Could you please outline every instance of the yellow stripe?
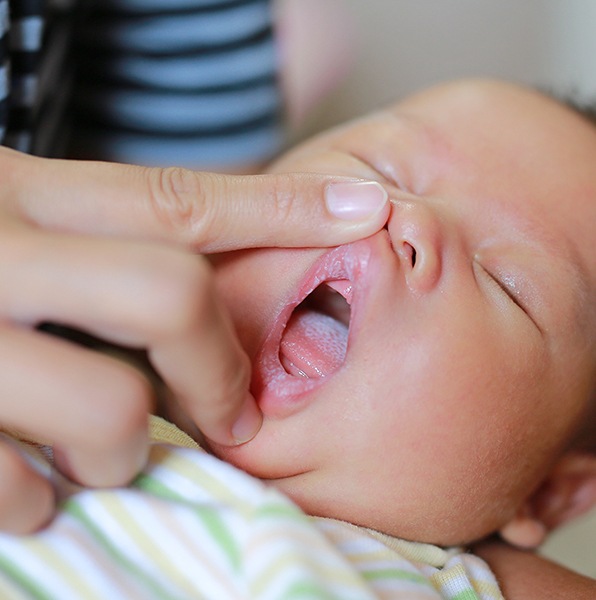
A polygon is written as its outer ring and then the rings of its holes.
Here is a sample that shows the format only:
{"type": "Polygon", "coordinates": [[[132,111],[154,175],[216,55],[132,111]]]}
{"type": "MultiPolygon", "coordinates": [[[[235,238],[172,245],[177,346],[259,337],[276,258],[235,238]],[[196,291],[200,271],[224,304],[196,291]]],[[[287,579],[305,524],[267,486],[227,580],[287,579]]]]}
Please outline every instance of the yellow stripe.
{"type": "MultiPolygon", "coordinates": [[[[156,545],[154,540],[145,533],[146,525],[137,523],[137,515],[129,511],[118,498],[107,492],[100,501],[103,506],[119,524],[121,528],[141,551],[144,558],[154,563],[150,570],[158,569],[161,575],[167,574],[170,582],[181,587],[187,593],[196,592],[196,586],[193,580],[193,573],[187,574],[181,571],[172,555],[161,551],[156,545]]],[[[146,567],[150,566],[145,562],[146,567]]]]}
{"type": "Polygon", "coordinates": [[[323,578],[328,584],[338,585],[352,589],[362,589],[363,592],[367,590],[359,574],[351,569],[343,562],[343,558],[335,556],[332,549],[316,547],[317,538],[313,538],[311,530],[303,527],[293,529],[291,537],[285,526],[274,529],[269,528],[250,538],[245,550],[246,556],[254,556],[260,553],[267,554],[271,544],[282,546],[283,553],[267,565],[266,569],[260,572],[252,584],[251,590],[258,599],[277,578],[284,577],[289,582],[290,578],[282,572],[286,570],[292,574],[297,563],[303,565],[307,559],[315,579],[323,578]],[[292,539],[290,544],[279,543],[280,538],[285,541],[292,539]],[[333,558],[328,562],[322,562],[321,558],[333,558]]]}
{"type": "MultiPolygon", "coordinates": [[[[179,452],[175,452],[165,446],[156,445],[151,448],[150,457],[151,464],[158,464],[171,471],[189,480],[193,485],[198,486],[197,477],[197,470],[199,466],[196,461],[191,459],[179,452]]],[[[241,496],[242,490],[237,490],[227,485],[220,479],[211,475],[205,468],[200,469],[200,487],[202,492],[221,502],[228,503],[234,509],[245,515],[248,510],[252,510],[251,505],[241,496]]]]}
{"type": "Polygon", "coordinates": [[[86,554],[89,562],[91,562],[102,578],[107,574],[111,577],[112,582],[117,590],[127,598],[132,598],[138,595],[142,582],[134,577],[133,573],[127,572],[125,568],[114,559],[113,555],[107,554],[103,545],[98,546],[90,543],[92,535],[87,528],[83,529],[74,523],[82,524],[74,520],[69,523],[64,523],[64,527],[59,533],[65,536],[72,541],[73,547],[77,547],[81,549],[81,553],[86,554]]]}
{"type": "Polygon", "coordinates": [[[186,531],[180,528],[180,523],[172,518],[169,511],[159,517],[162,523],[167,526],[168,530],[176,532],[176,539],[198,563],[204,566],[205,571],[209,573],[212,578],[217,581],[220,587],[231,597],[237,592],[237,588],[230,583],[230,572],[222,571],[222,568],[212,560],[213,546],[216,546],[221,555],[225,555],[224,550],[218,546],[214,540],[212,544],[207,543],[204,539],[199,540],[189,537],[186,531]]]}
{"type": "MultiPolygon", "coordinates": [[[[27,549],[34,554],[54,573],[58,574],[58,579],[64,582],[64,586],[68,589],[76,592],[78,596],[87,600],[95,599],[100,600],[105,600],[95,592],[89,585],[83,574],[74,569],[68,558],[57,552],[57,550],[47,543],[41,538],[25,538],[23,542],[27,549]]],[[[43,586],[43,582],[39,581],[38,583],[43,586]]]]}

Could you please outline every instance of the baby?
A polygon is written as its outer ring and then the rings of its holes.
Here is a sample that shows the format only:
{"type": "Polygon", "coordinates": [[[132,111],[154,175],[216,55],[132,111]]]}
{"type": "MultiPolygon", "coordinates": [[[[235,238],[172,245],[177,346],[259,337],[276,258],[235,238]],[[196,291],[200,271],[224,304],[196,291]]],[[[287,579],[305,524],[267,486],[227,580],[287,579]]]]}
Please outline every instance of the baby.
{"type": "MultiPolygon", "coordinates": [[[[443,85],[309,141],[279,159],[272,170],[326,173],[379,180],[390,195],[393,208],[385,229],[368,239],[334,249],[262,249],[219,255],[214,261],[218,291],[231,312],[239,337],[254,364],[252,390],[264,415],[263,428],[252,441],[236,448],[209,446],[213,453],[289,496],[308,514],[364,526],[336,528],[337,521],[318,520],[320,530],[343,552],[359,555],[361,578],[333,597],[456,598],[452,581],[476,577],[483,582],[465,598],[501,598],[497,586],[469,554],[443,552],[440,547],[470,544],[499,531],[504,539],[525,548],[537,547],[550,529],[596,504],[596,250],[593,243],[596,223],[596,128],[576,112],[538,93],[505,83],[473,81],[443,85]],[[361,582],[381,581],[373,596],[359,593],[361,582]],[[400,596],[387,582],[392,575],[405,585],[400,596]],[[418,581],[432,573],[432,587],[418,581]],[[373,536],[363,545],[360,532],[373,536]]],[[[185,560],[205,554],[212,563],[201,577],[214,577],[221,554],[204,552],[208,532],[238,561],[237,548],[253,563],[272,531],[251,538],[220,515],[202,519],[210,526],[194,531],[181,513],[203,498],[205,511],[252,501],[257,493],[236,471],[226,470],[218,481],[213,457],[193,458],[201,474],[194,483],[189,457],[173,459],[155,448],[149,470],[134,485],[160,498],[141,511],[106,500],[105,491],[66,509],[45,539],[68,534],[73,515],[92,532],[80,547],[89,548],[142,522],[144,526],[91,562],[98,566],[114,555],[127,570],[123,578],[139,572],[138,560],[120,558],[133,540],[159,540],[144,555],[147,560],[166,548],[166,536],[181,531],[174,543],[188,549],[195,540],[200,542],[185,560]],[[163,502],[182,501],[168,518],[150,522],[163,502]],[[120,529],[105,525],[125,513],[120,529]]],[[[24,556],[20,570],[33,563],[16,541],[0,537],[0,557],[24,556]]],[[[162,567],[145,568],[141,582],[159,572],[160,593],[171,596],[162,567]]],[[[342,566],[327,557],[310,565],[337,573],[342,566]]],[[[307,554],[319,555],[319,545],[302,533],[307,554]]],[[[265,571],[281,562],[273,554],[258,564],[265,571]]],[[[159,438],[188,446],[182,432],[159,438]]],[[[187,565],[175,576],[200,581],[187,565]]],[[[239,513],[283,516],[280,509],[239,513]]],[[[283,535],[290,535],[296,516],[282,526],[283,535]]],[[[234,569],[216,584],[239,577],[234,569]]]]}
{"type": "Polygon", "coordinates": [[[217,455],[282,490],[309,514],[339,518],[402,538],[444,545],[468,543],[500,530],[507,540],[527,548],[539,545],[547,530],[596,503],[596,459],[589,451],[594,445],[596,390],[596,128],[576,112],[540,94],[503,83],[479,81],[449,84],[423,92],[393,107],[324,134],[290,152],[273,166],[274,171],[328,172],[380,181],[394,204],[385,230],[368,239],[329,251],[267,249],[222,256],[217,265],[218,286],[231,311],[241,339],[254,364],[253,391],[264,414],[264,425],[254,440],[238,448],[211,447],[217,455]]]}

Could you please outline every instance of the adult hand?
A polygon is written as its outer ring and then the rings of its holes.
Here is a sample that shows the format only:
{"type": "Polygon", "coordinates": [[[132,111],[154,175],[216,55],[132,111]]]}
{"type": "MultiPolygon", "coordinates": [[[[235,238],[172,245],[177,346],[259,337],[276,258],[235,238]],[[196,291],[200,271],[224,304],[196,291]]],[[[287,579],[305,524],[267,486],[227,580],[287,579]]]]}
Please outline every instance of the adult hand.
{"type": "MultiPolygon", "coordinates": [[[[226,314],[214,294],[208,262],[197,254],[260,246],[319,246],[335,245],[372,234],[384,225],[389,211],[386,194],[379,184],[310,174],[247,176],[228,176],[173,169],[162,170],[103,163],[47,160],[0,149],[0,167],[3,174],[0,204],[0,423],[54,444],[58,466],[73,479],[89,486],[124,485],[143,466],[147,453],[146,425],[151,389],[137,371],[115,360],[34,330],[35,325],[46,320],[79,328],[116,343],[146,348],[153,363],[185,409],[206,436],[222,444],[242,443],[254,435],[260,425],[260,413],[248,391],[249,365],[226,314]]],[[[53,496],[48,482],[34,472],[8,445],[0,445],[0,530],[29,531],[43,523],[53,511],[53,496]]]]}
{"type": "Polygon", "coordinates": [[[591,600],[596,597],[596,580],[583,576],[534,553],[514,548],[500,541],[490,540],[477,544],[472,551],[486,561],[497,578],[503,596],[510,600],[541,600],[545,598],[556,598],[562,600],[591,600]]]}

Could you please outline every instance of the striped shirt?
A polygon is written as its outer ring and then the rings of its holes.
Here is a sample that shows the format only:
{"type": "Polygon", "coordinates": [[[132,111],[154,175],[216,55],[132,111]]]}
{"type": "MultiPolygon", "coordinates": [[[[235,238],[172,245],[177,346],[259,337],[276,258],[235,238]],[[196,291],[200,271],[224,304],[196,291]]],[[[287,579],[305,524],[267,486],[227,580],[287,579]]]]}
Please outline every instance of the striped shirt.
{"type": "Polygon", "coordinates": [[[51,470],[37,448],[28,447],[32,461],[55,482],[62,503],[58,516],[42,533],[23,537],[0,534],[0,596],[4,599],[109,600],[237,600],[241,599],[276,600],[310,599],[343,600],[499,600],[503,598],[492,573],[482,560],[457,548],[448,549],[396,539],[340,521],[308,517],[278,491],[206,453],[177,428],[156,418],[152,424],[153,443],[147,467],[128,489],[86,490],[72,485],[51,470]]]}
{"type": "Polygon", "coordinates": [[[283,143],[281,120],[282,109],[277,76],[277,63],[270,0],[0,0],[0,65],[0,132],[4,144],[41,155],[61,155],[67,152],[82,158],[97,158],[131,163],[187,166],[208,169],[230,169],[267,161],[279,151],[283,143]],[[71,140],[68,150],[64,147],[67,139],[71,140]]]}
{"type": "Polygon", "coordinates": [[[65,70],[69,36],[68,16],[73,14],[74,4],[65,0],[0,0],[0,143],[19,150],[41,154],[49,154],[55,141],[57,125],[64,111],[70,85],[65,70]]]}

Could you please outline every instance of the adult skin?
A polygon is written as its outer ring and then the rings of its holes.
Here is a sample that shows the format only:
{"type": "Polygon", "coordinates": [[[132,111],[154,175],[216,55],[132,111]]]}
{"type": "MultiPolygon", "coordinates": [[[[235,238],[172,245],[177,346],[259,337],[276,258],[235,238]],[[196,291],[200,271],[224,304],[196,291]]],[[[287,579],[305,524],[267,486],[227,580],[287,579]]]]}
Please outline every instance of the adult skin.
{"type": "MultiPolygon", "coordinates": [[[[4,175],[0,201],[0,424],[54,444],[58,466],[73,480],[96,487],[128,483],[144,463],[147,451],[146,417],[152,401],[151,387],[136,370],[115,360],[35,330],[37,323],[50,321],[76,327],[115,343],[146,349],[153,364],[199,429],[209,438],[223,444],[239,444],[253,437],[262,419],[248,390],[249,363],[238,343],[229,318],[214,294],[208,261],[200,254],[260,246],[332,246],[372,234],[385,224],[389,211],[386,192],[377,183],[312,174],[248,176],[231,176],[174,169],[155,169],[103,163],[39,159],[0,148],[0,167],[4,175]]],[[[51,485],[15,453],[8,443],[0,443],[0,529],[25,533],[41,526],[51,515],[55,504],[51,485]]]]}
{"type": "Polygon", "coordinates": [[[504,596],[511,600],[540,600],[546,598],[561,600],[591,600],[596,597],[596,581],[573,572],[563,567],[529,552],[516,549],[498,541],[490,541],[479,545],[475,548],[475,552],[488,562],[498,579],[504,596]]]}

